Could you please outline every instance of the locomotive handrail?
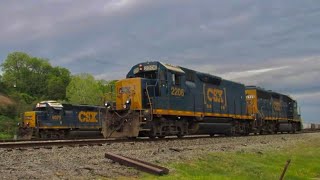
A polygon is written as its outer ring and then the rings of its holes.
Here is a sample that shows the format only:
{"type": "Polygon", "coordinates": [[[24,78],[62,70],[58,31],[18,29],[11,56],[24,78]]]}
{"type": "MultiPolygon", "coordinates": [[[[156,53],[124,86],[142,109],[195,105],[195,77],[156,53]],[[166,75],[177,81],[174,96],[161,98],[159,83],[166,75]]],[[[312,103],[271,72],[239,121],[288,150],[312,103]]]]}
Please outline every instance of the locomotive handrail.
{"type": "Polygon", "coordinates": [[[260,115],[263,120],[265,117],[263,113],[262,109],[261,107],[262,114],[259,109],[258,111],[257,111],[259,115],[260,115]]]}
{"type": "Polygon", "coordinates": [[[152,104],[151,100],[149,92],[149,89],[148,91],[149,87],[153,87],[154,89],[154,94],[155,92],[155,88],[158,83],[158,80],[157,80],[155,85],[148,85],[148,83],[146,83],[146,91],[148,100],[150,105],[151,119],[152,121],[153,119],[153,102],[152,104]]]}

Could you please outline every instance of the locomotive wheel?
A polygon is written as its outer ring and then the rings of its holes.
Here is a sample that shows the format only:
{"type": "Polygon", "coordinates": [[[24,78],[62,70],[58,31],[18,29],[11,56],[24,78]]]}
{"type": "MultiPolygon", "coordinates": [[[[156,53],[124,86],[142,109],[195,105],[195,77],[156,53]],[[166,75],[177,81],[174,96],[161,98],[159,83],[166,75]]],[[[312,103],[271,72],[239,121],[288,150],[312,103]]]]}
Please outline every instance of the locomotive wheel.
{"type": "Polygon", "coordinates": [[[39,134],[40,139],[47,139],[48,137],[48,135],[46,131],[40,131],[39,134]]]}
{"type": "Polygon", "coordinates": [[[260,130],[259,135],[263,135],[264,134],[264,130],[260,130]]]}
{"type": "Polygon", "coordinates": [[[237,135],[236,131],[236,127],[234,126],[232,127],[231,127],[230,131],[225,133],[225,136],[236,136],[237,135]]]}
{"type": "Polygon", "coordinates": [[[160,139],[164,139],[166,137],[163,135],[159,136],[156,136],[160,139]]]}
{"type": "Polygon", "coordinates": [[[293,134],[296,133],[296,124],[293,124],[292,127],[292,132],[293,134]]]}
{"type": "Polygon", "coordinates": [[[183,138],[185,136],[182,134],[177,134],[178,139],[179,138],[183,138]]]}

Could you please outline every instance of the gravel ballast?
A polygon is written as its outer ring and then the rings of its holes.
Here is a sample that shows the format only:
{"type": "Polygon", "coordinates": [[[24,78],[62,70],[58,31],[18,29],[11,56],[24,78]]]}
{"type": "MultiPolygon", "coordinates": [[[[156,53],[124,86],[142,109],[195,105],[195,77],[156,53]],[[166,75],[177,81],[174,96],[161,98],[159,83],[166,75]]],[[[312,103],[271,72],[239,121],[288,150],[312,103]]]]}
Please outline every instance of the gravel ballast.
{"type": "Polygon", "coordinates": [[[110,152],[146,161],[164,166],[168,163],[187,160],[196,158],[210,152],[225,151],[238,151],[264,153],[264,151],[281,149],[290,146],[306,141],[313,141],[320,138],[320,133],[308,133],[304,134],[284,134],[260,136],[234,137],[221,137],[190,139],[179,139],[167,141],[143,142],[109,143],[98,146],[70,147],[54,147],[51,149],[46,149],[42,148],[38,149],[14,150],[10,151],[4,149],[0,149],[0,175],[1,179],[89,179],[127,177],[138,177],[140,172],[134,169],[125,167],[103,157],[106,152],[110,152]]]}

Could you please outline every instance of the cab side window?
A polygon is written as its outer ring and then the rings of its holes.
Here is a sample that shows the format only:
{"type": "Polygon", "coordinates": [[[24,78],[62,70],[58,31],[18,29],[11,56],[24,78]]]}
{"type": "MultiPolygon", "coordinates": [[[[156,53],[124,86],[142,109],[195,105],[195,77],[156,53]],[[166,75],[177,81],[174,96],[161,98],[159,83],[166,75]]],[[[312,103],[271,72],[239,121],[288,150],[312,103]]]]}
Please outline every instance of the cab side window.
{"type": "Polygon", "coordinates": [[[164,71],[160,71],[160,79],[161,81],[165,81],[166,79],[166,73],[164,71]]]}
{"type": "Polygon", "coordinates": [[[172,73],[172,84],[175,85],[180,85],[181,83],[181,77],[179,75],[172,73]]]}

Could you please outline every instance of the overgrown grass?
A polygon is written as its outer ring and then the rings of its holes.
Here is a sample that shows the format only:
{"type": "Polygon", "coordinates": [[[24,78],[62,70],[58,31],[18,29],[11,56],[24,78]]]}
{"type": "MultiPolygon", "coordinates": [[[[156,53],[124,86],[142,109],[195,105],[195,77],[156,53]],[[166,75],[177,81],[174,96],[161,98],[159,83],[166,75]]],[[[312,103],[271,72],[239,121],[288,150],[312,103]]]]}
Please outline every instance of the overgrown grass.
{"type": "Polygon", "coordinates": [[[12,139],[13,137],[16,133],[17,128],[17,124],[19,121],[19,119],[17,118],[10,118],[6,116],[0,115],[0,139],[12,139]]]}
{"type": "Polygon", "coordinates": [[[312,142],[306,142],[295,147],[288,147],[288,148],[276,151],[269,151],[261,153],[247,152],[223,152],[211,153],[201,158],[186,162],[169,164],[170,169],[176,169],[172,172],[169,175],[158,177],[146,174],[143,175],[143,178],[148,179],[264,179],[268,180],[273,179],[279,179],[287,160],[291,158],[291,162],[285,175],[285,179],[303,179],[320,178],[320,138],[316,141],[312,142]]]}
{"type": "Polygon", "coordinates": [[[8,134],[0,133],[0,140],[12,139],[14,137],[12,135],[8,134]]]}

